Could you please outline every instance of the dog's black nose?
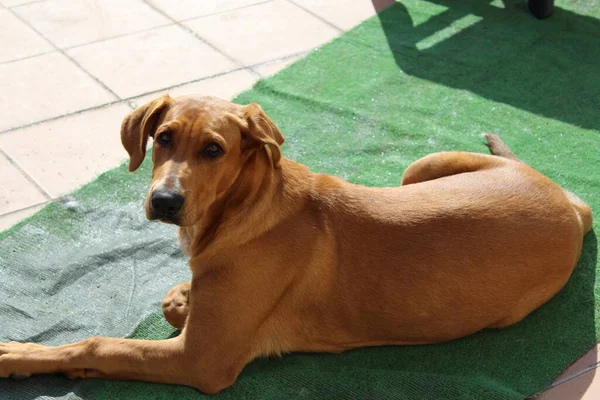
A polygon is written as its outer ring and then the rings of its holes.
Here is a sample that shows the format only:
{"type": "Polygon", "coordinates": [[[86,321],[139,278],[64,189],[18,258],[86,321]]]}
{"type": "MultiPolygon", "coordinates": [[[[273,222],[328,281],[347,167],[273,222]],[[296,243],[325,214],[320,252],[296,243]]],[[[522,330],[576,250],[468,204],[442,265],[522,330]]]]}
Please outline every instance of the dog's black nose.
{"type": "Polygon", "coordinates": [[[173,192],[167,191],[155,191],[152,193],[151,200],[152,208],[158,215],[163,216],[171,217],[175,215],[181,208],[184,202],[184,197],[181,195],[173,192]]]}

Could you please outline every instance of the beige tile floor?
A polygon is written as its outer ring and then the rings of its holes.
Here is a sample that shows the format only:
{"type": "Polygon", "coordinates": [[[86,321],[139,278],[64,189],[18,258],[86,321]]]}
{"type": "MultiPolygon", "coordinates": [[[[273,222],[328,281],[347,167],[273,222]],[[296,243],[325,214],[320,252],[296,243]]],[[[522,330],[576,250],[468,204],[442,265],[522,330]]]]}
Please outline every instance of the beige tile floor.
{"type": "MultiPolygon", "coordinates": [[[[0,231],[31,215],[48,203],[57,199],[125,160],[118,135],[121,120],[130,109],[164,92],[174,94],[203,93],[229,98],[250,87],[260,78],[269,76],[372,15],[392,0],[0,0],[0,104],[3,112],[0,121],[0,231]]],[[[564,373],[553,388],[541,397],[546,400],[600,398],[600,383],[593,379],[598,359],[593,351],[564,373]]]]}
{"type": "Polygon", "coordinates": [[[126,156],[118,138],[120,122],[129,110],[164,92],[174,95],[202,93],[228,98],[251,87],[258,79],[271,75],[375,13],[376,6],[369,0],[329,0],[325,8],[317,2],[294,0],[0,0],[0,102],[3,112],[0,121],[0,231],[5,229],[39,210],[44,204],[57,199],[89,181],[102,172],[123,162],[126,156]]]}

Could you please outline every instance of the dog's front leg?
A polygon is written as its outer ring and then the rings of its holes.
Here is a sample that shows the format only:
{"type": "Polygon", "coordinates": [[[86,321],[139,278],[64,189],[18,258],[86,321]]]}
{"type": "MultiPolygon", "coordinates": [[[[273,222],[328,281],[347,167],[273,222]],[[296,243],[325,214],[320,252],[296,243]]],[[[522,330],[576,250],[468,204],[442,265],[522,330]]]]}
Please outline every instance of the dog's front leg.
{"type": "Polygon", "coordinates": [[[63,373],[72,378],[100,378],[126,380],[136,380],[197,386],[192,371],[192,361],[185,357],[182,337],[159,341],[93,337],[77,343],[53,347],[30,343],[20,343],[14,342],[0,344],[0,377],[26,377],[34,374],[63,373]]]}
{"type": "Polygon", "coordinates": [[[252,336],[257,327],[249,322],[261,321],[254,313],[256,309],[244,307],[245,298],[233,298],[227,284],[209,280],[204,283],[205,290],[198,290],[199,284],[192,283],[190,294],[190,315],[182,332],[178,337],[166,340],[142,340],[96,337],[72,344],[53,347],[30,343],[0,343],[0,377],[25,377],[36,374],[63,373],[72,378],[98,378],[124,380],[135,380],[184,385],[194,387],[205,393],[216,393],[232,385],[243,368],[252,358],[252,336]],[[247,310],[241,313],[235,310],[247,310]]]}

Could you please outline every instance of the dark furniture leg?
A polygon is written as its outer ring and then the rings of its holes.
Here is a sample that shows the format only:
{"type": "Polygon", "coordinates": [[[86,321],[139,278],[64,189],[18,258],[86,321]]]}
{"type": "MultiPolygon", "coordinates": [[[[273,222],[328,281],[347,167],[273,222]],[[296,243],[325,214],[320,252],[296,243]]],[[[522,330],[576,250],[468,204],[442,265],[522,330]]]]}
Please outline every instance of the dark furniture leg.
{"type": "Polygon", "coordinates": [[[554,5],[554,0],[529,0],[528,2],[530,11],[539,19],[544,19],[551,15],[553,11],[554,5]]]}

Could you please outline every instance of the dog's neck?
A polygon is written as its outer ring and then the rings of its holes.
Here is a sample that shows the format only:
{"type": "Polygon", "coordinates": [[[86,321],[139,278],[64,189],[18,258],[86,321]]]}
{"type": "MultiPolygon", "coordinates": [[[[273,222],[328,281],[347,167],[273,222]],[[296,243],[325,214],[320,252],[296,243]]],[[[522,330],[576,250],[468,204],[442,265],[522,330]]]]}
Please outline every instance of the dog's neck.
{"type": "Polygon", "coordinates": [[[231,252],[236,248],[264,234],[289,217],[300,210],[312,191],[314,177],[307,167],[285,158],[281,159],[280,168],[274,168],[266,157],[259,156],[248,162],[234,183],[221,199],[217,200],[209,209],[206,216],[196,225],[180,228],[180,239],[183,251],[191,257],[190,264],[193,271],[195,264],[205,264],[207,260],[217,257],[222,252],[231,252]]]}

